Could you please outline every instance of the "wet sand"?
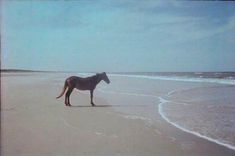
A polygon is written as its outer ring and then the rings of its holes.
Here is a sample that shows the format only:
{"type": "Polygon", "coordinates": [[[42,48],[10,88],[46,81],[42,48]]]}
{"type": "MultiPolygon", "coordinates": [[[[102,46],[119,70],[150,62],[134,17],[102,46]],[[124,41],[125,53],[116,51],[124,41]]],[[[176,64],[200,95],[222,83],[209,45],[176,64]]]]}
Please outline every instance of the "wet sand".
{"type": "Polygon", "coordinates": [[[157,111],[153,109],[153,105],[146,104],[153,99],[145,97],[138,97],[138,101],[132,97],[127,97],[122,100],[129,100],[130,104],[120,103],[118,98],[115,94],[106,98],[107,94],[101,96],[95,95],[94,101],[98,107],[90,107],[88,92],[82,92],[74,91],[71,96],[72,107],[67,107],[63,104],[64,98],[58,99],[55,98],[61,91],[63,83],[56,81],[59,76],[55,74],[28,74],[3,75],[1,79],[2,83],[1,98],[1,156],[42,156],[62,156],[66,155],[103,156],[117,155],[134,156],[154,156],[158,155],[165,156],[190,156],[209,155],[218,156],[222,155],[231,156],[235,154],[235,151],[229,149],[180,130],[171,125],[161,118],[157,111]],[[132,109],[139,111],[143,111],[150,112],[155,115],[155,120],[151,120],[147,118],[135,116],[132,112],[127,112],[132,109]],[[133,104],[130,100],[135,100],[133,104]],[[119,111],[124,109],[127,111],[119,111]]]}

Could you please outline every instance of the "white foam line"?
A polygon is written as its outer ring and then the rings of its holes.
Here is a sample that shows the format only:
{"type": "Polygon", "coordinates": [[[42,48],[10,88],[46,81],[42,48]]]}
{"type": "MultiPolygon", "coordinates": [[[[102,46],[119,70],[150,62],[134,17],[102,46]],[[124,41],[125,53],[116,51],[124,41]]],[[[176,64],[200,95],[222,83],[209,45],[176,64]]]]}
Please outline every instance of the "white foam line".
{"type": "Polygon", "coordinates": [[[116,74],[109,74],[110,76],[125,77],[136,78],[140,78],[156,80],[161,80],[174,81],[191,82],[210,83],[224,84],[235,85],[235,80],[227,79],[210,78],[197,78],[181,77],[165,76],[155,76],[139,75],[132,75],[116,74]]]}
{"type": "Polygon", "coordinates": [[[138,96],[149,97],[153,97],[157,98],[159,96],[144,94],[135,93],[123,92],[109,91],[105,91],[101,89],[99,89],[97,90],[104,93],[113,94],[127,95],[134,96],[138,96]]]}
{"type": "Polygon", "coordinates": [[[142,117],[134,115],[123,115],[125,116],[121,116],[128,119],[137,120],[150,121],[151,121],[151,119],[144,117],[142,117]]]}
{"type": "Polygon", "coordinates": [[[169,102],[171,101],[166,100],[161,97],[158,97],[159,101],[160,101],[158,109],[158,111],[162,118],[166,120],[169,123],[179,129],[185,132],[192,134],[196,136],[207,140],[218,144],[233,150],[235,150],[235,147],[229,144],[224,143],[212,138],[210,138],[197,132],[196,132],[186,129],[183,127],[173,122],[168,118],[167,118],[162,109],[162,105],[165,103],[169,102]]]}
{"type": "Polygon", "coordinates": [[[169,92],[168,92],[166,96],[168,97],[175,93],[176,91],[177,93],[177,90],[173,90],[169,92]]]}

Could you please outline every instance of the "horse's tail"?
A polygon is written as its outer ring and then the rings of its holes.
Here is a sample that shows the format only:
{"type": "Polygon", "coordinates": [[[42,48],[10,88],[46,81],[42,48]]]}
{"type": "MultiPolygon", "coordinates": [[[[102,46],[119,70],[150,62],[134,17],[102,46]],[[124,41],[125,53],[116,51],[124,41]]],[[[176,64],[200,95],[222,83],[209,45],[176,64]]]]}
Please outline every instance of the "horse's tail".
{"type": "Polygon", "coordinates": [[[61,97],[62,97],[65,92],[67,87],[68,87],[67,81],[65,81],[63,89],[61,93],[57,98],[56,96],[57,99],[61,97]]]}

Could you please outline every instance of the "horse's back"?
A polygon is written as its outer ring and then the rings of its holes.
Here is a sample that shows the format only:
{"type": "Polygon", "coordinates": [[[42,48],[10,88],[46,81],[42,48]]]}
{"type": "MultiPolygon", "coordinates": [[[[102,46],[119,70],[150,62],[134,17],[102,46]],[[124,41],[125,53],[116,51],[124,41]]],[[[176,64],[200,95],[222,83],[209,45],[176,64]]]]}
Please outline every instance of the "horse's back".
{"type": "Polygon", "coordinates": [[[69,85],[70,86],[71,86],[75,87],[77,82],[78,84],[80,80],[80,77],[75,76],[71,76],[67,78],[66,81],[69,85]]]}
{"type": "Polygon", "coordinates": [[[88,90],[93,89],[93,85],[94,86],[92,82],[92,78],[90,77],[83,78],[81,77],[76,76],[72,76],[68,78],[67,79],[66,81],[74,88],[76,88],[80,90],[88,90]]]}

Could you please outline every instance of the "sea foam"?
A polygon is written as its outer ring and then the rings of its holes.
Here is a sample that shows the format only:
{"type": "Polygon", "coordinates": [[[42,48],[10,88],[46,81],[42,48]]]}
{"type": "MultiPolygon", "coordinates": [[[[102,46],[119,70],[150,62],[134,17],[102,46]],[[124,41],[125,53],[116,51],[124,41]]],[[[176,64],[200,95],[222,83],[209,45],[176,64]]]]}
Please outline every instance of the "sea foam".
{"type": "Polygon", "coordinates": [[[213,83],[224,84],[235,85],[235,80],[233,79],[227,79],[211,78],[201,78],[185,77],[168,76],[158,76],[142,75],[132,75],[116,74],[108,74],[111,76],[126,77],[135,78],[139,78],[155,80],[163,80],[174,81],[191,82],[197,82],[204,83],[202,82],[209,83],[213,83]]]}

